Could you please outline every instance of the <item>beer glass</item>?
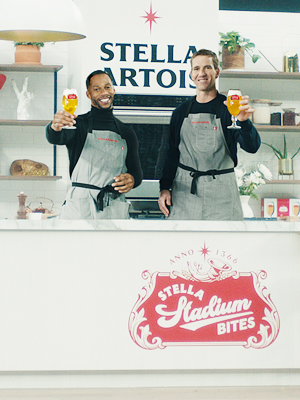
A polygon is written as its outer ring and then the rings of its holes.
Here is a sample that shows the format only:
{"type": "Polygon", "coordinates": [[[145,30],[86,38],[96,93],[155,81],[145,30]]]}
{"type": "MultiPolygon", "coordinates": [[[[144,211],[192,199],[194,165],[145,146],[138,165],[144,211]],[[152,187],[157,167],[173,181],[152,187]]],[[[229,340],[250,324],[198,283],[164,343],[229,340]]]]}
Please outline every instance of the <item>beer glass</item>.
{"type": "Polygon", "coordinates": [[[242,95],[240,90],[238,89],[233,89],[228,91],[227,96],[227,106],[228,110],[232,117],[232,125],[227,127],[229,129],[241,129],[241,127],[237,125],[237,115],[239,114],[240,110],[239,111],[240,102],[242,95]]]}
{"type": "MultiPolygon", "coordinates": [[[[75,111],[77,107],[78,103],[78,98],[76,89],[65,89],[63,92],[62,104],[65,111],[71,114],[73,114],[75,111]]],[[[75,129],[75,127],[73,126],[66,126],[65,129],[75,129]]]]}

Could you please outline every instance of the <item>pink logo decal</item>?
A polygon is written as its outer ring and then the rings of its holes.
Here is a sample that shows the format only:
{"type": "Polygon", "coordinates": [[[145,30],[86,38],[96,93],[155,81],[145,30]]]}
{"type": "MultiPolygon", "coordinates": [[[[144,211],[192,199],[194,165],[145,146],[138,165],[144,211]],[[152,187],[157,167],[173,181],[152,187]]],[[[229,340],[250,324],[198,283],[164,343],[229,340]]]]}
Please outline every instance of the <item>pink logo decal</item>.
{"type": "MultiPolygon", "coordinates": [[[[144,279],[148,280],[148,284],[143,288],[131,312],[129,323],[129,329],[131,337],[136,344],[145,349],[163,349],[168,346],[199,345],[239,345],[248,348],[262,349],[270,345],[278,337],[280,323],[278,313],[265,286],[260,281],[268,276],[265,271],[240,273],[234,270],[222,257],[205,259],[210,251],[205,246],[200,251],[204,257],[205,265],[195,262],[187,262],[187,271],[169,273],[144,271],[142,275],[144,279]]],[[[184,257],[186,253],[181,253],[184,257]]]]}

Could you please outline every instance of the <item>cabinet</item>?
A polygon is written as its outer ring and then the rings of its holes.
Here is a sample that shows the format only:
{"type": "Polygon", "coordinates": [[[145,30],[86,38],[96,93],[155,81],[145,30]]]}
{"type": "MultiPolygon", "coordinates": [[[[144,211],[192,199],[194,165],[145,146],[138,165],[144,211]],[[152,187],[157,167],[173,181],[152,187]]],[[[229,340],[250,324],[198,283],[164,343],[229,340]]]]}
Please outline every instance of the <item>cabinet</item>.
{"type": "MultiPolygon", "coordinates": [[[[267,98],[273,101],[279,101],[283,103],[281,107],[285,108],[291,107],[300,109],[300,98],[299,94],[300,86],[300,73],[274,72],[262,72],[240,71],[224,70],[221,71],[219,80],[220,86],[219,91],[225,93],[230,89],[239,88],[252,99],[267,98]]],[[[272,137],[279,133],[290,135],[294,134],[298,136],[300,132],[300,126],[255,125],[259,133],[268,133],[272,137]]],[[[273,180],[265,183],[272,184],[300,184],[300,180],[273,180]]],[[[281,108],[277,109],[281,111],[281,108]]]]}
{"type": "MultiPolygon", "coordinates": [[[[32,73],[44,73],[53,74],[53,110],[55,114],[57,110],[57,74],[60,69],[62,69],[62,66],[48,65],[39,65],[17,64],[2,64],[0,67],[0,73],[10,72],[21,73],[19,72],[32,73]]],[[[27,120],[5,119],[0,119],[0,126],[24,126],[22,127],[38,126],[45,127],[49,123],[50,119],[37,119],[27,120]]],[[[62,178],[56,175],[56,147],[54,144],[53,149],[53,176],[0,176],[0,180],[57,180],[62,178]]]]}

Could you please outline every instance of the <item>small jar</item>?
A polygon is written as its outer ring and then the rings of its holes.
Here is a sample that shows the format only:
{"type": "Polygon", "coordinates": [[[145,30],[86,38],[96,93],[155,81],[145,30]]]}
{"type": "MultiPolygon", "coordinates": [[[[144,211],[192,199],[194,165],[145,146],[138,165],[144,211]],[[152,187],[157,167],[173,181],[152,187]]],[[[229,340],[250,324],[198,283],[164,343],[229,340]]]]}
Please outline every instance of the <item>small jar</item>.
{"type": "Polygon", "coordinates": [[[295,124],[295,116],[296,116],[295,112],[295,108],[292,108],[288,109],[283,109],[284,112],[283,117],[283,125],[288,126],[294,126],[295,124]]]}
{"type": "Polygon", "coordinates": [[[271,111],[270,113],[271,107],[271,100],[267,99],[259,99],[255,100],[252,100],[253,106],[255,110],[253,114],[254,123],[257,124],[270,124],[271,118],[271,111]]]}

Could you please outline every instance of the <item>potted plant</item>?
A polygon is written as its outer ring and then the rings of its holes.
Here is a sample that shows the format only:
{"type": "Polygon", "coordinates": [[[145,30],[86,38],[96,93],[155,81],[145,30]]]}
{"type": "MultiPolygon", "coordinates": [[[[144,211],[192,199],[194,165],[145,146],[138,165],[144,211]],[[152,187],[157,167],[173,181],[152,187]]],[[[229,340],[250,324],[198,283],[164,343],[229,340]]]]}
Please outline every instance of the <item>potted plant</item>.
{"type": "Polygon", "coordinates": [[[271,145],[267,143],[263,142],[261,143],[271,148],[278,159],[278,171],[280,175],[292,175],[293,173],[293,158],[299,153],[300,149],[300,146],[298,149],[293,155],[292,157],[288,158],[286,139],[285,133],[283,136],[283,151],[281,151],[277,149],[271,144],[271,145]]]}
{"type": "Polygon", "coordinates": [[[16,49],[15,54],[15,63],[20,64],[41,64],[41,55],[40,48],[44,46],[44,42],[15,42],[14,44],[16,49]]]}
{"type": "Polygon", "coordinates": [[[242,37],[238,32],[232,31],[225,33],[219,32],[220,38],[219,44],[222,48],[222,62],[221,64],[223,69],[244,69],[244,53],[245,51],[249,54],[254,64],[261,56],[253,54],[253,49],[255,48],[255,44],[249,41],[251,40],[242,37]]]}

